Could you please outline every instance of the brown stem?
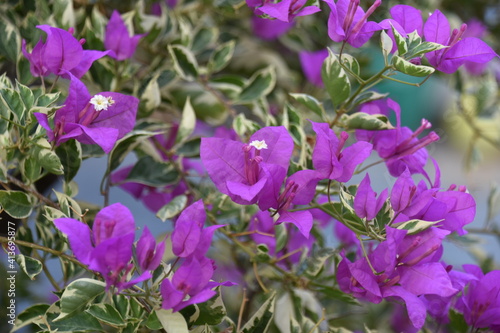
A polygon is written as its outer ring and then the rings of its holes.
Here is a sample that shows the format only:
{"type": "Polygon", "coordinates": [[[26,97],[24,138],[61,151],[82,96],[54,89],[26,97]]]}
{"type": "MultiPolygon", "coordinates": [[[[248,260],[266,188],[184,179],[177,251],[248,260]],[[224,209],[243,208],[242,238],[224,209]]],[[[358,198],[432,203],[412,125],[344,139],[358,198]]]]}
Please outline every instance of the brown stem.
{"type": "Polygon", "coordinates": [[[35,189],[30,186],[27,185],[20,181],[16,178],[11,175],[8,174],[7,177],[8,181],[29,193],[33,195],[40,201],[47,205],[60,210],[60,206],[44,196],[35,189]]]}

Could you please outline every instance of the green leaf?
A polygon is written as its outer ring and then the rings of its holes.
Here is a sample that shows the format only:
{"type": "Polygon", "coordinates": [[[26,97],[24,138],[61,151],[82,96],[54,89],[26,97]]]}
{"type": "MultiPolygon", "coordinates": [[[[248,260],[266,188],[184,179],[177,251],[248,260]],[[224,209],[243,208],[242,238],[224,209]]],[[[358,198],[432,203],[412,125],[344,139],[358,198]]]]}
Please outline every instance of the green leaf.
{"type": "Polygon", "coordinates": [[[180,121],[178,132],[175,141],[176,145],[180,145],[185,142],[186,142],[189,137],[193,132],[196,124],[196,116],[193,108],[190,102],[189,96],[186,100],[183,110],[181,122],[180,121]]]}
{"type": "Polygon", "coordinates": [[[30,196],[24,192],[18,191],[0,191],[0,209],[4,209],[11,217],[15,218],[20,219],[28,217],[31,213],[34,205],[30,196]]]}
{"type": "Polygon", "coordinates": [[[195,54],[199,53],[204,50],[215,42],[218,36],[218,29],[211,27],[213,28],[202,27],[196,32],[193,38],[191,49],[195,54]]]}
{"type": "Polygon", "coordinates": [[[211,55],[208,64],[208,70],[213,73],[220,71],[227,66],[233,55],[235,46],[235,40],[230,41],[222,44],[217,47],[211,55]]]}
{"type": "Polygon", "coordinates": [[[12,333],[26,326],[31,324],[35,324],[39,325],[39,324],[43,323],[43,319],[47,310],[48,310],[49,306],[48,304],[36,304],[27,308],[16,317],[14,325],[11,330],[12,333]]]}
{"type": "Polygon", "coordinates": [[[437,224],[443,220],[435,221],[426,221],[415,219],[395,224],[391,225],[397,229],[408,230],[408,234],[416,234],[423,231],[436,224],[437,224]]]}
{"type": "Polygon", "coordinates": [[[157,212],[156,216],[162,220],[164,222],[168,219],[172,218],[179,214],[185,207],[187,203],[187,196],[185,195],[179,195],[175,197],[169,202],[169,203],[165,205],[157,212]]]}
{"type": "Polygon", "coordinates": [[[276,292],[273,292],[269,297],[253,315],[243,327],[241,330],[242,333],[257,333],[266,332],[270,326],[274,315],[276,296],[276,292]]]}
{"type": "Polygon", "coordinates": [[[81,215],[81,209],[79,205],[74,199],[63,193],[57,191],[53,189],[53,191],[56,195],[61,210],[67,217],[71,217],[74,215],[81,215]]]}
{"type": "Polygon", "coordinates": [[[307,94],[297,93],[290,93],[290,96],[300,103],[305,106],[311,111],[318,115],[318,116],[323,117],[325,113],[325,112],[321,103],[315,98],[314,97],[307,94]]]}
{"type": "Polygon", "coordinates": [[[49,319],[49,324],[52,332],[62,333],[85,332],[104,332],[102,327],[98,320],[89,314],[85,312],[81,312],[74,315],[73,316],[56,321],[55,314],[47,314],[47,318],[49,319]]]}
{"type": "Polygon", "coordinates": [[[64,173],[63,167],[59,158],[56,153],[51,149],[49,144],[46,139],[40,139],[37,143],[32,149],[32,153],[36,158],[40,166],[42,166],[47,172],[55,174],[60,175],[64,173]]]}
{"type": "Polygon", "coordinates": [[[344,53],[342,56],[341,61],[343,65],[347,67],[355,74],[359,76],[360,74],[360,66],[358,61],[356,58],[349,54],[344,53]]]}
{"type": "Polygon", "coordinates": [[[6,17],[4,15],[0,15],[0,54],[4,55],[11,63],[15,64],[18,56],[18,54],[21,49],[21,38],[16,25],[12,24],[10,20],[6,17]]]}
{"type": "Polygon", "coordinates": [[[61,307],[61,314],[53,321],[58,321],[75,314],[82,312],[89,302],[99,295],[104,293],[106,284],[103,282],[87,278],[83,278],[74,281],[69,284],[64,291],[61,297],[60,305],[61,307]]]}
{"type": "Polygon", "coordinates": [[[19,92],[20,97],[26,109],[26,110],[30,110],[33,107],[34,103],[34,96],[32,90],[26,86],[16,81],[16,85],[17,89],[19,92]]]}
{"type": "Polygon", "coordinates": [[[38,260],[34,258],[20,254],[15,256],[15,259],[18,264],[23,270],[31,280],[34,280],[37,275],[42,271],[43,267],[42,263],[38,260]]]}
{"type": "Polygon", "coordinates": [[[259,125],[256,123],[252,121],[247,119],[243,113],[239,113],[233,120],[232,126],[235,131],[240,137],[244,137],[248,134],[252,134],[256,131],[260,129],[259,125]]]}
{"type": "Polygon", "coordinates": [[[393,56],[392,63],[395,69],[402,73],[413,76],[420,77],[424,77],[429,75],[433,73],[435,69],[431,67],[422,65],[415,65],[408,61],[398,56],[393,56]]]}
{"type": "Polygon", "coordinates": [[[329,55],[323,63],[321,73],[323,82],[328,93],[333,103],[337,106],[344,102],[349,98],[351,91],[351,85],[348,77],[346,73],[340,64],[336,55],[329,49],[329,55]]]}
{"type": "Polygon", "coordinates": [[[57,93],[52,93],[41,95],[36,99],[36,104],[34,105],[41,107],[49,107],[53,104],[59,99],[60,93],[61,92],[55,92],[57,93]]]}
{"type": "Polygon", "coordinates": [[[430,42],[423,42],[411,49],[409,51],[405,56],[406,59],[410,59],[421,56],[429,52],[430,52],[442,49],[447,47],[447,46],[436,43],[430,42]]]}
{"type": "Polygon", "coordinates": [[[275,225],[274,226],[276,243],[275,250],[276,253],[280,251],[286,246],[288,238],[287,231],[287,230],[284,224],[277,224],[275,225]]]}
{"type": "Polygon", "coordinates": [[[157,316],[156,312],[151,312],[146,322],[146,327],[152,330],[158,330],[162,329],[162,325],[157,316]]]}
{"type": "Polygon", "coordinates": [[[173,59],[174,63],[174,68],[179,76],[186,80],[191,81],[198,77],[198,64],[195,57],[191,51],[185,47],[181,45],[169,45],[168,49],[173,59]]]}
{"type": "Polygon", "coordinates": [[[469,332],[469,326],[466,322],[463,315],[452,309],[450,309],[449,312],[449,317],[450,321],[449,326],[452,331],[458,333],[464,333],[469,332]]]}
{"type": "Polygon", "coordinates": [[[205,324],[212,325],[217,325],[221,323],[227,314],[226,308],[225,308],[220,291],[220,287],[218,287],[216,291],[217,291],[217,295],[213,297],[204,303],[200,303],[195,305],[198,309],[199,316],[197,318],[194,322],[194,325],[201,325],[205,324]]]}
{"type": "Polygon", "coordinates": [[[64,178],[66,182],[70,182],[76,175],[81,165],[82,159],[82,150],[81,146],[79,142],[75,140],[70,140],[58,146],[55,151],[60,160],[62,166],[64,170],[64,178]]]}
{"type": "Polygon", "coordinates": [[[329,298],[332,299],[338,300],[345,303],[358,306],[362,306],[361,305],[358,300],[351,295],[343,292],[333,287],[327,286],[323,286],[317,290],[318,293],[322,293],[329,298]]]}
{"type": "Polygon", "coordinates": [[[387,33],[383,30],[382,31],[380,37],[380,43],[382,50],[383,55],[386,63],[388,63],[388,58],[390,53],[391,53],[393,46],[393,42],[392,40],[387,33]]]}
{"type": "Polygon", "coordinates": [[[20,95],[16,90],[10,89],[0,89],[0,93],[1,99],[3,103],[11,113],[15,115],[17,120],[19,124],[24,125],[25,121],[24,117],[26,110],[20,95]]]}
{"type": "Polygon", "coordinates": [[[336,249],[330,248],[322,248],[317,251],[310,257],[307,258],[305,262],[307,268],[305,272],[308,275],[312,277],[316,277],[320,272],[324,266],[325,262],[331,257],[337,253],[336,249]]]}
{"type": "Polygon", "coordinates": [[[145,156],[136,163],[125,180],[128,182],[134,182],[151,186],[164,186],[176,182],[179,176],[178,172],[174,168],[171,163],[162,162],[156,161],[152,156],[145,156]]]}
{"type": "Polygon", "coordinates": [[[238,101],[241,102],[248,102],[253,101],[269,94],[274,88],[276,81],[276,74],[275,70],[273,66],[269,66],[255,73],[248,81],[243,88],[239,96],[238,101]]]}
{"type": "Polygon", "coordinates": [[[355,106],[363,104],[371,101],[378,100],[384,98],[388,96],[388,93],[382,94],[375,91],[370,90],[357,96],[353,102],[353,106],[355,106]]]}
{"type": "Polygon", "coordinates": [[[22,162],[22,168],[24,177],[31,183],[32,183],[40,177],[41,173],[41,168],[39,164],[37,159],[32,155],[28,155],[22,162]]]}
{"type": "Polygon", "coordinates": [[[408,46],[406,42],[406,40],[392,25],[392,31],[394,35],[397,47],[398,53],[401,57],[402,56],[408,51],[408,46]]]}
{"type": "Polygon", "coordinates": [[[416,30],[409,34],[408,35],[408,46],[409,50],[411,50],[415,48],[422,43],[422,40],[417,31],[416,30]]]}
{"type": "Polygon", "coordinates": [[[93,304],[85,311],[100,321],[113,326],[125,326],[124,320],[118,311],[114,307],[109,304],[93,304]]]}
{"type": "Polygon", "coordinates": [[[154,132],[147,131],[140,130],[131,132],[121,139],[117,141],[113,149],[110,153],[108,157],[108,172],[115,170],[123,161],[128,154],[130,152],[138,145],[144,140],[160,133],[154,132]]]}
{"type": "Polygon", "coordinates": [[[346,129],[353,129],[376,130],[381,130],[392,129],[393,127],[389,120],[386,116],[379,114],[369,114],[362,112],[356,112],[356,113],[349,115],[344,114],[341,118],[341,121],[346,129]]]}
{"type": "Polygon", "coordinates": [[[159,309],[155,311],[158,319],[167,333],[189,333],[188,327],[186,321],[182,315],[178,312],[172,313],[172,310],[159,309]]]}

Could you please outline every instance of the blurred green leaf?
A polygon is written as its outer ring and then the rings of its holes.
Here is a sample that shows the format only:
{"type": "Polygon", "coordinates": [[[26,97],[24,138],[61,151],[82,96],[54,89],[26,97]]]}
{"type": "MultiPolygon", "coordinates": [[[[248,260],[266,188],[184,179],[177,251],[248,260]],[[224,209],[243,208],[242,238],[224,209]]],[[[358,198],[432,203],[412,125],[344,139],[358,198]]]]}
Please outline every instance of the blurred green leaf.
{"type": "Polygon", "coordinates": [[[408,50],[408,46],[406,42],[406,40],[392,25],[392,31],[396,42],[398,53],[401,56],[405,55],[408,50]]]}
{"type": "Polygon", "coordinates": [[[256,72],[248,81],[243,88],[239,96],[238,101],[241,102],[247,102],[255,100],[267,95],[273,90],[276,82],[276,74],[275,70],[273,66],[269,66],[265,68],[256,72]]]}
{"type": "Polygon", "coordinates": [[[0,210],[2,209],[6,211],[11,217],[19,219],[26,218],[31,214],[34,204],[30,196],[24,192],[18,191],[6,191],[0,190],[0,210]]]}
{"type": "Polygon", "coordinates": [[[167,333],[189,333],[188,327],[186,321],[182,315],[178,312],[173,313],[172,310],[159,309],[155,311],[158,319],[161,323],[163,328],[165,329],[167,333]]]}
{"type": "Polygon", "coordinates": [[[443,220],[435,221],[426,221],[415,219],[399,223],[393,223],[392,227],[403,230],[408,230],[408,235],[415,234],[421,232],[442,221],[443,220]]]}
{"type": "Polygon", "coordinates": [[[49,307],[49,304],[35,304],[30,306],[17,315],[16,320],[15,318],[15,323],[10,332],[15,332],[24,327],[31,324],[35,324],[39,325],[43,322],[45,314],[49,307]]]}
{"type": "Polygon", "coordinates": [[[381,130],[392,129],[393,127],[389,120],[386,116],[379,114],[375,114],[373,115],[362,112],[357,112],[350,115],[345,114],[341,117],[341,121],[347,130],[348,129],[381,130]]]}
{"type": "Polygon", "coordinates": [[[10,61],[14,64],[16,63],[18,55],[21,49],[21,38],[16,25],[11,22],[7,17],[2,14],[0,17],[0,54],[6,57],[10,61]]]}
{"type": "Polygon", "coordinates": [[[186,206],[187,202],[187,198],[188,199],[186,195],[179,195],[175,197],[170,201],[170,202],[162,207],[155,215],[159,218],[164,222],[168,219],[172,218],[179,214],[186,206]]]}
{"type": "Polygon", "coordinates": [[[125,180],[128,182],[134,182],[151,186],[163,186],[175,183],[178,179],[179,175],[171,163],[161,162],[155,160],[150,156],[145,156],[136,163],[125,180]]]}
{"type": "Polygon", "coordinates": [[[79,142],[75,140],[70,140],[58,146],[55,151],[60,160],[64,170],[64,178],[66,182],[70,182],[76,175],[81,165],[82,159],[82,150],[81,146],[79,142]]]}
{"type": "Polygon", "coordinates": [[[216,47],[209,60],[208,67],[209,71],[213,73],[221,71],[225,67],[227,66],[233,55],[235,46],[235,40],[230,41],[222,44],[216,47]]]}
{"type": "Polygon", "coordinates": [[[272,320],[274,316],[276,296],[276,292],[273,292],[268,298],[252,316],[242,328],[241,331],[243,333],[256,333],[267,332],[271,324],[272,320]]]}
{"type": "Polygon", "coordinates": [[[313,112],[319,116],[320,116],[322,120],[325,113],[325,112],[322,105],[317,99],[310,95],[301,93],[290,93],[289,95],[313,112]]]}
{"type": "Polygon", "coordinates": [[[329,48],[329,54],[323,63],[321,73],[323,82],[327,91],[335,106],[337,106],[344,102],[349,98],[351,91],[351,86],[350,81],[346,73],[339,63],[337,56],[329,48]]]}
{"type": "Polygon", "coordinates": [[[174,68],[179,76],[186,80],[191,81],[198,77],[198,64],[195,57],[191,51],[184,46],[175,44],[177,45],[169,45],[168,48],[170,54],[174,62],[174,68]]]}
{"type": "Polygon", "coordinates": [[[190,102],[189,96],[186,100],[183,110],[181,120],[175,141],[176,145],[180,145],[188,140],[189,136],[193,133],[196,123],[196,116],[193,108],[190,102]]]}

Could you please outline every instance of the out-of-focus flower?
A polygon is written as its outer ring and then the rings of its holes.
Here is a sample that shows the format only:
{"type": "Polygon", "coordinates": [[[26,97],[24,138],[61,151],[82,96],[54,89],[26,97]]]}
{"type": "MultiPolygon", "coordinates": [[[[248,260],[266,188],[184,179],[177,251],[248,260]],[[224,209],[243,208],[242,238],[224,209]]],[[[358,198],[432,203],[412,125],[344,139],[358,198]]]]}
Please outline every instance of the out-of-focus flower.
{"type": "Polygon", "coordinates": [[[275,20],[265,19],[257,16],[253,16],[251,21],[252,25],[252,29],[255,35],[260,38],[267,40],[273,40],[279,37],[284,34],[294,26],[294,22],[284,22],[279,20],[275,20]]]}
{"type": "Polygon", "coordinates": [[[128,29],[121,17],[118,11],[114,10],[106,27],[104,42],[105,48],[110,51],[109,56],[119,61],[131,58],[134,54],[139,41],[145,35],[143,34],[130,36],[128,29]]]}
{"type": "Polygon", "coordinates": [[[46,33],[47,37],[45,43],[40,40],[33,49],[31,54],[26,51],[26,43],[23,39],[22,48],[23,55],[30,61],[30,70],[33,76],[47,76],[52,73],[69,79],[71,75],[77,78],[82,77],[89,69],[94,61],[108,54],[110,51],[83,50],[82,44],[86,41],[84,39],[78,40],[69,32],[65,30],[47,25],[38,25],[37,27],[46,33]]]}
{"type": "Polygon", "coordinates": [[[321,87],[324,85],[322,79],[321,73],[323,61],[327,58],[328,54],[328,49],[324,49],[315,52],[311,52],[303,51],[299,52],[299,57],[302,69],[308,81],[317,86],[321,87]]]}
{"type": "Polygon", "coordinates": [[[321,11],[317,6],[305,6],[308,0],[282,0],[278,2],[273,2],[269,0],[247,0],[247,5],[252,8],[255,8],[255,15],[266,15],[284,22],[291,22],[295,17],[299,16],[303,16],[310,15],[314,13],[321,11]]]}

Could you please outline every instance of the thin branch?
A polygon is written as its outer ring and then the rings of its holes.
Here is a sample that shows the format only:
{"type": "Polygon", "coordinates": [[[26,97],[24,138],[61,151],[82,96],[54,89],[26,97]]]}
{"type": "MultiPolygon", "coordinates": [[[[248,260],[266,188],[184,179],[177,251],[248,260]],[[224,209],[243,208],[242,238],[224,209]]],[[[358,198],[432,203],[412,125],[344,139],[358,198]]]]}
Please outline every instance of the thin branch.
{"type": "Polygon", "coordinates": [[[246,288],[243,288],[243,296],[239,312],[237,326],[236,332],[240,332],[240,328],[242,323],[243,312],[244,314],[245,303],[249,300],[246,296],[246,288]]]}
{"type": "Polygon", "coordinates": [[[11,175],[8,174],[7,177],[9,182],[15,185],[29,193],[33,195],[42,202],[47,205],[60,210],[60,206],[56,203],[47,198],[40,193],[35,189],[30,186],[27,185],[20,181],[16,178],[11,175]]]}

